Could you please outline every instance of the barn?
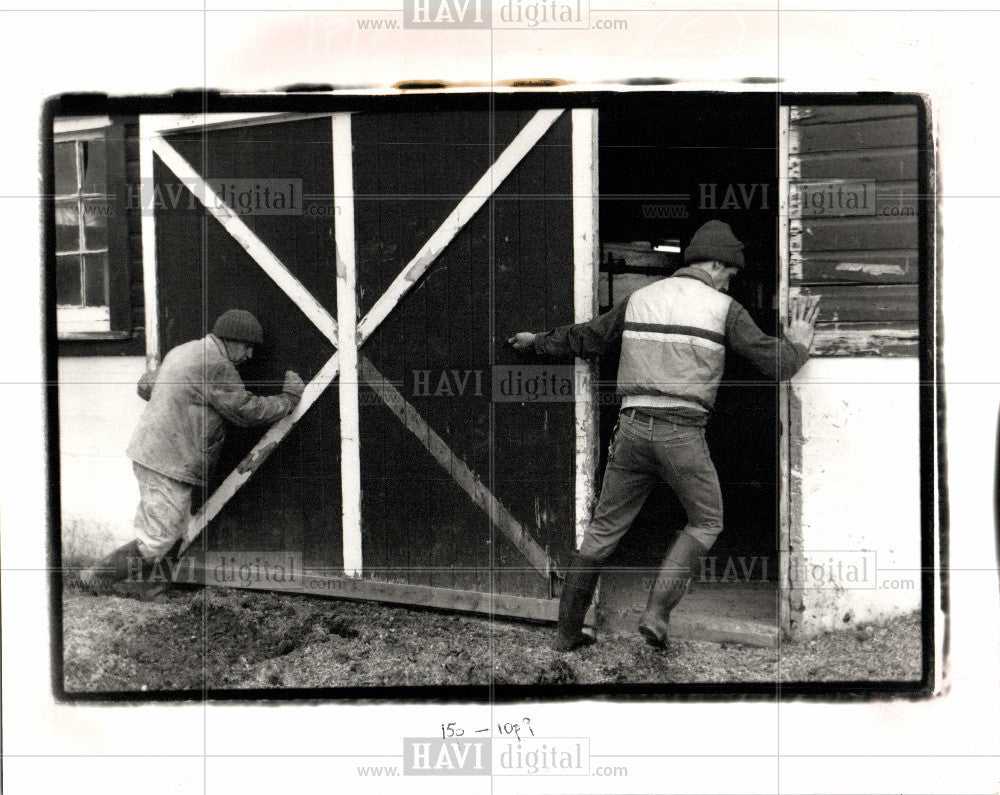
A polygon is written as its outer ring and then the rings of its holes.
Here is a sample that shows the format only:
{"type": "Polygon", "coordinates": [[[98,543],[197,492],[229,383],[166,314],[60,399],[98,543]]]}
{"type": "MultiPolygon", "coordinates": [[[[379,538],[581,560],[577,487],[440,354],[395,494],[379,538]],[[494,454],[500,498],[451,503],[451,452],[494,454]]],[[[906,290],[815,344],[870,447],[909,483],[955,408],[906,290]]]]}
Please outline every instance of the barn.
{"type": "MultiPolygon", "coordinates": [[[[589,319],[641,286],[672,272],[691,233],[708,218],[722,218],[745,241],[749,266],[731,291],[766,332],[777,333],[795,294],[819,294],[822,310],[811,360],[789,385],[766,382],[732,356],[708,436],[727,506],[724,531],[674,620],[677,634],[764,644],[932,606],[936,550],[931,533],[934,412],[933,155],[926,102],[913,95],[775,95],[772,90],[694,91],[667,85],[595,89],[431,89],[200,98],[202,111],[186,113],[183,99],[144,107],[140,100],[105,100],[98,114],[71,96],[52,101],[55,250],[49,260],[50,310],[58,346],[59,474],[63,540],[97,526],[123,536],[135,504],[124,448],[142,403],[134,395],[135,379],[174,346],[205,334],[218,314],[233,306],[249,309],[264,321],[266,345],[244,375],[256,392],[277,391],[286,368],[300,372],[308,384],[299,408],[266,432],[232,429],[215,479],[201,495],[186,538],[184,576],[213,584],[275,588],[276,583],[219,577],[223,562],[290,559],[303,592],[554,622],[564,562],[581,539],[593,507],[615,419],[614,351],[597,361],[545,360],[511,350],[506,337],[589,319]]],[[[668,490],[655,492],[603,575],[591,623],[611,631],[633,627],[656,567],[685,517],[668,490]]]]}

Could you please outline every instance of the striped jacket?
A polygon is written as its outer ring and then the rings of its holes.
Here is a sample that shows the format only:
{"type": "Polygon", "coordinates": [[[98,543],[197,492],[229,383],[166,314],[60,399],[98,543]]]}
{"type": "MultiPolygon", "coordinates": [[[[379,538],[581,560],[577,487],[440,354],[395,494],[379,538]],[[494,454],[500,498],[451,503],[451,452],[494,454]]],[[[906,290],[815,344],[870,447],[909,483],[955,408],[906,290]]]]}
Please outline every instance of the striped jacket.
{"type": "Polygon", "coordinates": [[[597,357],[620,339],[621,353],[618,374],[618,391],[622,398],[622,407],[650,408],[704,421],[711,412],[722,375],[727,347],[748,358],[763,375],[784,380],[794,375],[809,357],[806,347],[764,334],[738,302],[714,288],[708,275],[699,268],[685,267],[668,277],[638,290],[605,314],[584,323],[561,327],[536,338],[535,352],[557,356],[571,354],[585,358],[597,357]]]}

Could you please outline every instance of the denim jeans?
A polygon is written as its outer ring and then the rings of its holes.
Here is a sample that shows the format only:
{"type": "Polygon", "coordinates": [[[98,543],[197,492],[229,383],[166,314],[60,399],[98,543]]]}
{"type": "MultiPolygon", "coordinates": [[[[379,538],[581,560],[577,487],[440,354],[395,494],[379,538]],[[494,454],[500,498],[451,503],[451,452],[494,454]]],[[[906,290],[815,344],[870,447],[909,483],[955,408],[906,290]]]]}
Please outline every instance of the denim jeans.
{"type": "Polygon", "coordinates": [[[675,492],[687,514],[687,523],[684,530],[709,549],[722,529],[722,497],[717,474],[706,444],[703,427],[679,425],[637,413],[633,418],[631,408],[621,413],[610,447],[607,466],[598,503],[579,551],[581,555],[603,560],[611,554],[636,517],[655,484],[662,480],[675,492]]]}

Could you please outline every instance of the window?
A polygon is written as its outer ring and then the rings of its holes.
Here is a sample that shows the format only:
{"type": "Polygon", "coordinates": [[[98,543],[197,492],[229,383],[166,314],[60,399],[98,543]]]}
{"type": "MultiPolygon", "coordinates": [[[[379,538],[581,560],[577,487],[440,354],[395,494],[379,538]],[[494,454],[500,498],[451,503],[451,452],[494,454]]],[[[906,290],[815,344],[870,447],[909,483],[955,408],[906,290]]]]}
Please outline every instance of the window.
{"type": "Polygon", "coordinates": [[[123,336],[130,333],[131,312],[128,304],[128,231],[125,217],[125,169],[122,128],[106,118],[57,119],[54,128],[53,153],[53,191],[55,230],[55,283],[58,337],[64,339],[123,336]]]}
{"type": "Polygon", "coordinates": [[[107,213],[109,209],[106,191],[106,147],[103,135],[55,143],[56,293],[59,331],[110,331],[108,284],[107,213]]]}

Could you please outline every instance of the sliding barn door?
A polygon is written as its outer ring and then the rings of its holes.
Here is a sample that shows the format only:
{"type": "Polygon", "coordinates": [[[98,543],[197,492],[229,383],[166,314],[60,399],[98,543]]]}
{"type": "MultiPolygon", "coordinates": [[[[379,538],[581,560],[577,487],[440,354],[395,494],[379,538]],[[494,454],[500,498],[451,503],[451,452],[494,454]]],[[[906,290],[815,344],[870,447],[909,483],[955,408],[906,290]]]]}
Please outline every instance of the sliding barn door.
{"type": "Polygon", "coordinates": [[[305,118],[238,119],[188,128],[149,128],[143,136],[144,202],[156,208],[144,220],[147,287],[156,298],[149,321],[152,358],[206,333],[219,313],[233,306],[250,309],[263,321],[266,342],[244,374],[253,391],[278,392],[285,369],[295,369],[308,384],[294,413],[265,431],[230,429],[221,463],[188,530],[187,544],[206,530],[195,552],[210,566],[221,550],[299,553],[307,571],[348,578],[335,594],[550,617],[554,592],[556,571],[578,542],[593,506],[596,418],[590,365],[571,358],[544,362],[508,347],[506,339],[519,330],[539,331],[591,318],[596,310],[596,112],[588,110],[493,111],[482,110],[336,114],[305,118]],[[240,206],[264,189],[298,191],[297,205],[287,212],[240,206]],[[560,394],[537,392],[556,377],[560,394]]]}

